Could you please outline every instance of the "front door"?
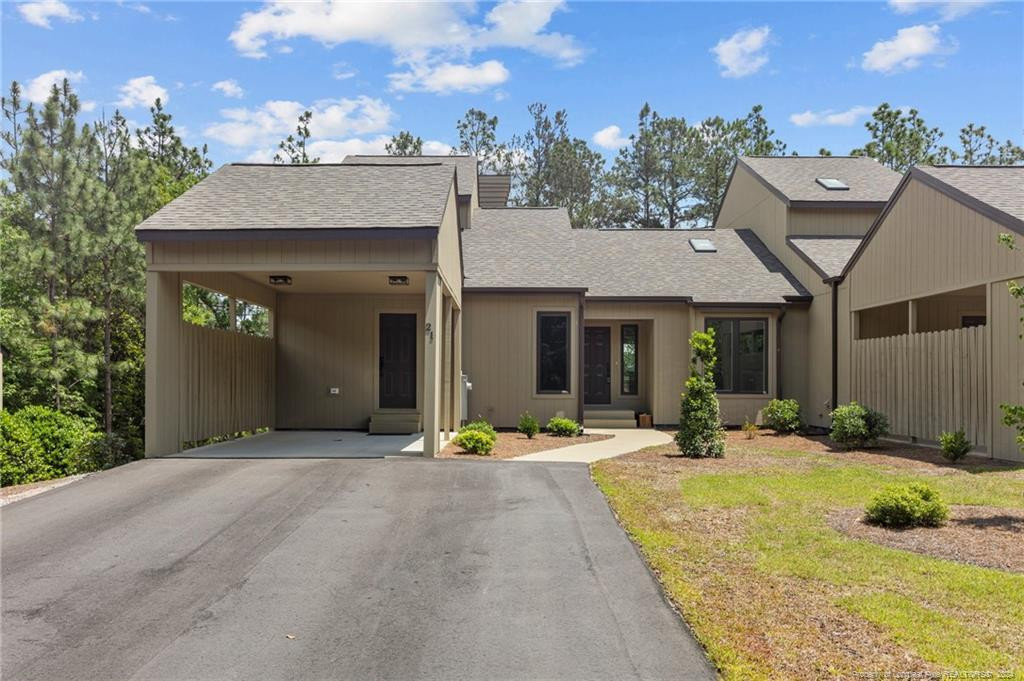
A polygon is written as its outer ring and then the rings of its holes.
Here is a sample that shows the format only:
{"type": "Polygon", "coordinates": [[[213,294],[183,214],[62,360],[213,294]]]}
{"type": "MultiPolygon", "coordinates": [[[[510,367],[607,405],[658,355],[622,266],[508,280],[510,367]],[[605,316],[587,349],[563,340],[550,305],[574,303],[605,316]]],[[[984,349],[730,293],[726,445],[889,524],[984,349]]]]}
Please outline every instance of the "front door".
{"type": "Polygon", "coordinates": [[[379,323],[379,408],[407,408],[412,409],[416,407],[416,314],[380,314],[379,323]]]}
{"type": "Polygon", "coordinates": [[[611,373],[610,369],[611,333],[610,327],[595,327],[589,326],[585,328],[584,351],[584,404],[611,404],[611,373]]]}

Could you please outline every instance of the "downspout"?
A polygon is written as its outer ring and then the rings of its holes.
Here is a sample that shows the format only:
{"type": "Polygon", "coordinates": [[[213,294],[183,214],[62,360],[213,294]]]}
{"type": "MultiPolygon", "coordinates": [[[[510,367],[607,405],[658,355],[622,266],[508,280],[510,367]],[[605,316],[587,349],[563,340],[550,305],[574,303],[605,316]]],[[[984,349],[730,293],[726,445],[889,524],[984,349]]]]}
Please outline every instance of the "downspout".
{"type": "Polygon", "coordinates": [[[831,288],[831,361],[831,396],[830,407],[832,411],[837,407],[838,395],[838,285],[839,281],[834,279],[830,282],[831,288]]]}
{"type": "Polygon", "coordinates": [[[783,363],[782,340],[782,326],[783,320],[786,314],[786,308],[783,307],[777,319],[776,344],[776,399],[783,399],[783,363]]]}
{"type": "Polygon", "coordinates": [[[584,390],[584,363],[585,307],[585,292],[580,291],[579,295],[578,310],[578,314],[577,365],[577,422],[582,428],[584,420],[584,400],[583,396],[584,390]]]}

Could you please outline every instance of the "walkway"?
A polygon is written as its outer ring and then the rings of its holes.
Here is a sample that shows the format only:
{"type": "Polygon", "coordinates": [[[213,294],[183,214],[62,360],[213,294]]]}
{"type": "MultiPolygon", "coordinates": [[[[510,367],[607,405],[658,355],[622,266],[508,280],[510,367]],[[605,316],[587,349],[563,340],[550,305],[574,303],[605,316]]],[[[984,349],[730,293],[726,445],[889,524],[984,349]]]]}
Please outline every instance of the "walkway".
{"type": "Polygon", "coordinates": [[[591,434],[611,434],[612,438],[599,441],[574,445],[562,448],[537,452],[517,457],[512,461],[557,462],[588,463],[614,457],[648,447],[670,443],[672,439],[669,435],[661,431],[648,429],[604,429],[590,428],[585,431],[591,434]]]}

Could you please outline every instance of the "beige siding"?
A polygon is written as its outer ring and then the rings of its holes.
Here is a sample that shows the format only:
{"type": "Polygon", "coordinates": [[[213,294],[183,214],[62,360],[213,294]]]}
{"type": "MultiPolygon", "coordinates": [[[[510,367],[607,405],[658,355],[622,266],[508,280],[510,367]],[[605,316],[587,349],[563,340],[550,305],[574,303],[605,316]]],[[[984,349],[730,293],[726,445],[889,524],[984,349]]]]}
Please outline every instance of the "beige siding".
{"type": "Polygon", "coordinates": [[[786,205],[771,192],[752,174],[744,167],[738,165],[723,201],[715,225],[715,229],[734,229],[749,228],[755,230],[762,240],[768,241],[768,236],[774,234],[785,236],[786,224],[786,205]]]}
{"type": "Polygon", "coordinates": [[[462,273],[462,262],[460,236],[454,185],[450,191],[444,217],[438,233],[437,244],[437,266],[441,276],[457,305],[461,305],[462,273]]]}
{"type": "Polygon", "coordinates": [[[1020,256],[997,244],[997,234],[1008,231],[974,210],[915,180],[911,180],[883,222],[847,279],[846,285],[850,287],[852,309],[856,310],[911,298],[927,296],[1021,275],[1020,256]]]}
{"type": "MultiPolygon", "coordinates": [[[[281,294],[279,298],[277,333],[277,428],[366,428],[377,403],[379,312],[415,312],[422,323],[424,300],[422,295],[385,295],[281,294]],[[329,395],[330,387],[340,387],[340,395],[329,395]]],[[[417,359],[418,402],[422,399],[423,373],[423,336],[419,335],[417,359]]]]}
{"type": "Polygon", "coordinates": [[[498,427],[515,427],[523,410],[529,410],[542,424],[557,413],[576,420],[578,413],[578,296],[561,294],[468,294],[464,298],[463,329],[463,369],[474,388],[469,392],[468,415],[470,419],[482,416],[498,427]],[[540,311],[565,311],[571,313],[572,345],[570,392],[565,395],[545,395],[536,393],[536,316],[540,311]]]}
{"type": "Polygon", "coordinates": [[[788,217],[788,235],[793,236],[861,236],[865,235],[880,211],[876,209],[853,209],[837,207],[825,209],[790,209],[788,217]]]}
{"type": "Polygon", "coordinates": [[[416,265],[431,266],[433,262],[433,240],[417,239],[344,239],[340,240],[292,240],[161,242],[147,244],[149,270],[195,270],[234,271],[257,270],[285,266],[293,270],[325,268],[324,267],[366,269],[402,265],[409,267],[416,265]]]}
{"type": "Polygon", "coordinates": [[[992,282],[990,289],[991,311],[989,326],[991,334],[991,357],[993,417],[991,423],[993,451],[994,456],[1005,459],[1024,461],[1024,453],[1015,441],[1015,431],[1001,423],[1001,404],[1024,404],[1024,341],[1019,337],[1022,331],[1019,319],[1021,313],[1017,301],[1008,294],[1005,281],[992,282]]]}

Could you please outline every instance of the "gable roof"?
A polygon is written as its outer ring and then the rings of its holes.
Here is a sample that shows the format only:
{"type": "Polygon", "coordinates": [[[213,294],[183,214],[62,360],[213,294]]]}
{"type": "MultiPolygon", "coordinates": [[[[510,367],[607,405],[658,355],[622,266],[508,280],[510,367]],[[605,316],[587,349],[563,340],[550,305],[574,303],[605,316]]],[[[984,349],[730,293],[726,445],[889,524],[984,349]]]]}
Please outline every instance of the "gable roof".
{"type": "Polygon", "coordinates": [[[431,155],[409,156],[377,155],[348,155],[343,159],[342,164],[408,165],[426,165],[441,164],[455,167],[457,172],[457,190],[460,195],[469,195],[477,193],[478,158],[474,156],[464,155],[431,155]]]}
{"type": "Polygon", "coordinates": [[[386,167],[332,164],[291,165],[273,164],[231,164],[223,166],[152,215],[135,228],[141,238],[158,238],[163,233],[187,232],[193,235],[238,231],[253,232],[276,230],[292,233],[302,230],[342,230],[436,228],[440,226],[454,178],[453,168],[441,164],[386,167]]]}
{"type": "Polygon", "coordinates": [[[862,240],[860,237],[835,236],[801,236],[786,238],[787,245],[802,258],[825,282],[840,277],[846,265],[853,256],[862,240]]]}
{"type": "Polygon", "coordinates": [[[565,209],[479,209],[472,228],[463,233],[465,289],[587,289],[587,297],[612,298],[690,299],[695,303],[718,303],[783,304],[810,295],[750,230],[618,230],[572,229],[565,209]],[[689,243],[689,238],[709,238],[715,243],[716,252],[697,254],[689,243]]]}
{"type": "Polygon", "coordinates": [[[801,208],[837,206],[850,207],[880,207],[889,199],[900,180],[900,175],[869,157],[854,157],[784,156],[770,157],[744,156],[737,159],[737,166],[746,168],[789,207],[801,208]],[[828,190],[816,182],[816,178],[835,178],[845,183],[850,188],[846,190],[828,190]]]}
{"type": "Polygon", "coordinates": [[[917,180],[1011,230],[1024,235],[1024,166],[914,166],[905,174],[889,202],[873,223],[859,246],[841,274],[841,278],[845,278],[855,265],[911,180],[917,180]]]}

